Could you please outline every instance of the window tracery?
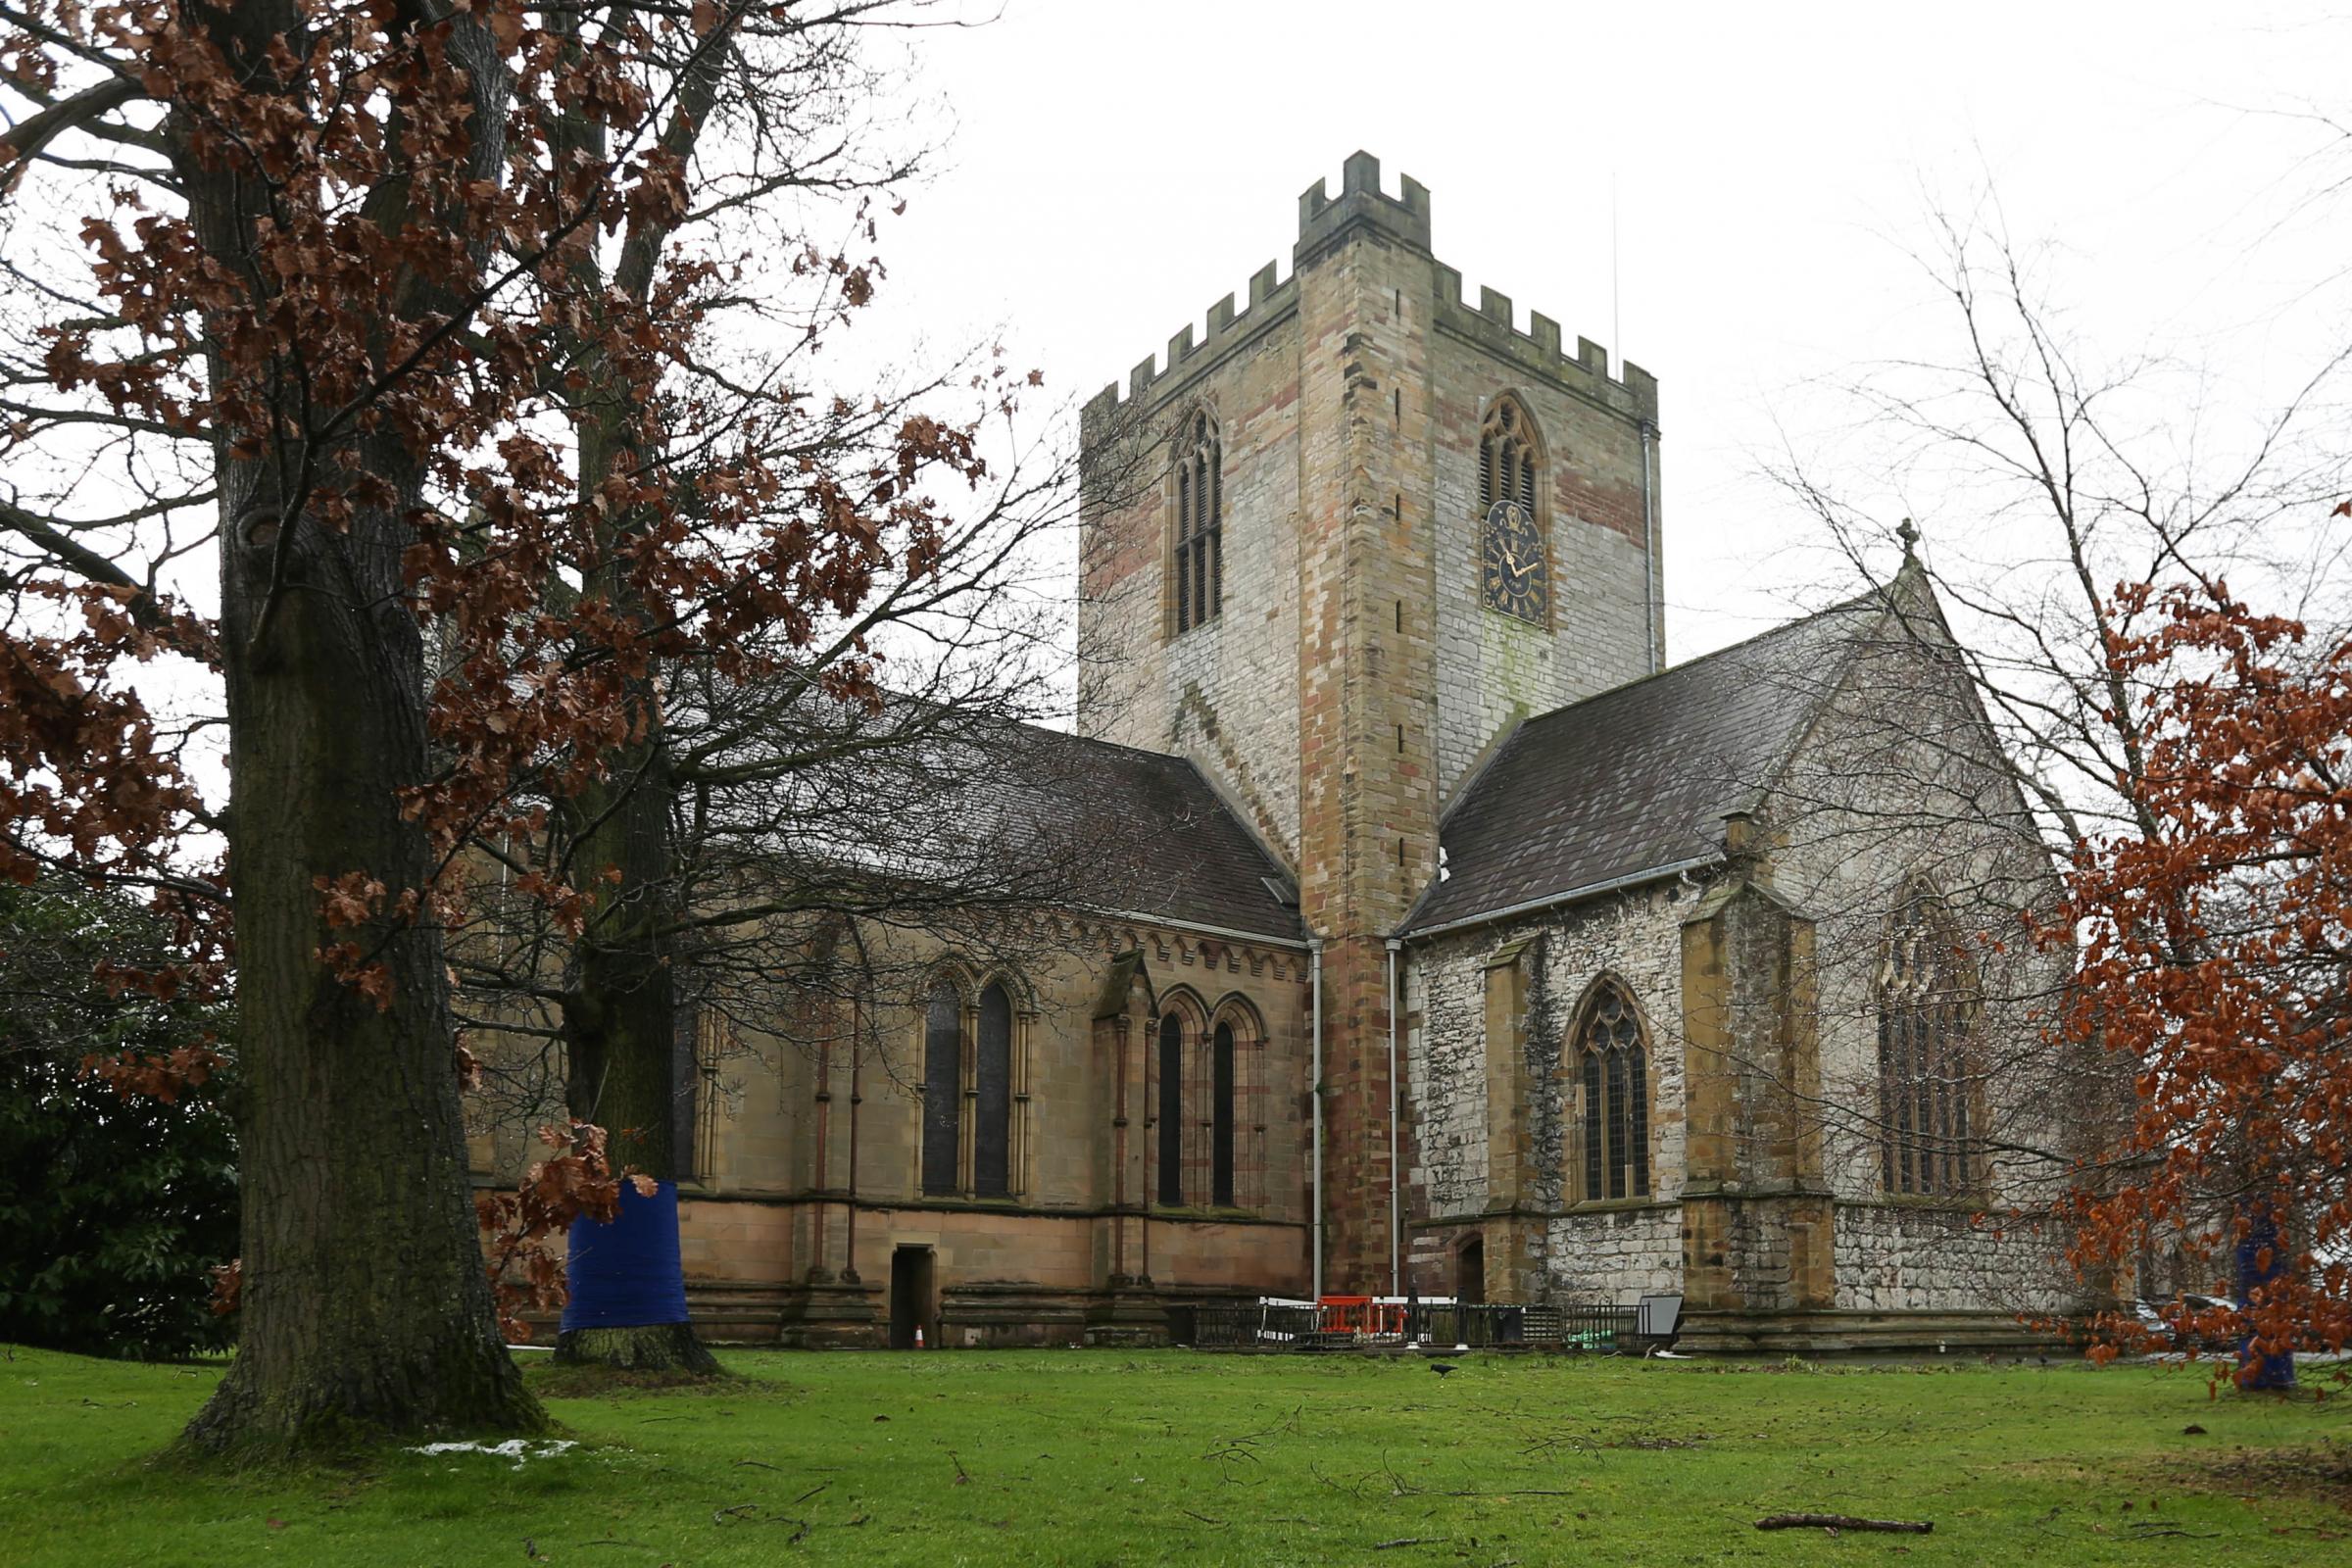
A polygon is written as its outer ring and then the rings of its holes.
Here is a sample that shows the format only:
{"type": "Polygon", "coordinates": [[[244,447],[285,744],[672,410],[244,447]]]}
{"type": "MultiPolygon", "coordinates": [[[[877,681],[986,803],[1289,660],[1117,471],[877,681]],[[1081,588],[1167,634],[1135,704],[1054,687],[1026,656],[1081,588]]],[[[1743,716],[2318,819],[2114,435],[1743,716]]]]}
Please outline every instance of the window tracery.
{"type": "Polygon", "coordinates": [[[1649,1091],[1644,1041],[1633,1002],[1614,980],[1601,983],[1587,1006],[1578,1044],[1583,1091],[1584,1200],[1590,1201],[1649,1196],[1650,1188],[1648,1152],[1649,1091]]]}
{"type": "Polygon", "coordinates": [[[1479,463],[1479,570],[1485,606],[1534,624],[1544,624],[1550,612],[1548,577],[1549,551],[1541,509],[1541,444],[1532,418],[1517,399],[1506,394],[1493,401],[1482,427],[1479,463]]]}
{"type": "Polygon", "coordinates": [[[1506,395],[1495,399],[1483,422],[1480,446],[1480,476],[1479,513],[1482,516],[1498,501],[1515,501],[1531,513],[1536,511],[1540,459],[1532,420],[1515,397],[1506,395]]]}
{"type": "Polygon", "coordinates": [[[1882,1187],[1889,1194],[1952,1197],[1973,1192],[1977,1186],[1975,1089],[1970,1043],[1979,1003],[1974,978],[1943,905],[1930,890],[1915,884],[1904,889],[1890,923],[1877,983],[1882,1187]]]}
{"type": "Polygon", "coordinates": [[[1221,438],[1206,410],[1197,410],[1184,420],[1175,456],[1176,526],[1172,564],[1175,629],[1179,635],[1217,617],[1221,612],[1222,558],[1221,438]]]}

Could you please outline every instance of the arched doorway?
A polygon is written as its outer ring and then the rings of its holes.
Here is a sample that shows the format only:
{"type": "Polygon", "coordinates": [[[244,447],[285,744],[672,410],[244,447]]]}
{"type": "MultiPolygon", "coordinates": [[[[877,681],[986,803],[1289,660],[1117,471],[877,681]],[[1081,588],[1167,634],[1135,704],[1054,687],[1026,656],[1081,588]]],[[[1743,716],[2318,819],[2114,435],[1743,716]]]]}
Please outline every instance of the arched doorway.
{"type": "Polygon", "coordinates": [[[1486,1290],[1483,1237],[1473,1236],[1463,1241],[1455,1251],[1455,1298],[1461,1304],[1480,1304],[1486,1300],[1486,1290]]]}
{"type": "Polygon", "coordinates": [[[891,1348],[901,1349],[915,1349],[918,1327],[924,1332],[930,1348],[937,1348],[937,1328],[933,1304],[934,1283],[934,1252],[930,1247],[899,1246],[893,1250],[889,1300],[891,1348]]]}

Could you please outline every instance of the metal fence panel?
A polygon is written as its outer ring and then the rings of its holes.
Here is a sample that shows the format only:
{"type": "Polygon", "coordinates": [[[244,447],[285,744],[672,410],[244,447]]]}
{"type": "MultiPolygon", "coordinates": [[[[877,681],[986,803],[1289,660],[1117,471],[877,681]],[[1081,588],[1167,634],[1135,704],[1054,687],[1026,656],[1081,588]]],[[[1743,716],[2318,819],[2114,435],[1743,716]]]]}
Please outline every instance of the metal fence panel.
{"type": "Polygon", "coordinates": [[[1634,1348],[1637,1308],[1610,1304],[1464,1303],[1449,1301],[1359,1301],[1352,1298],[1345,1303],[1318,1305],[1279,1300],[1231,1300],[1200,1302],[1171,1317],[1181,1339],[1200,1348],[1302,1349],[1358,1347],[1502,1348],[1520,1348],[1603,1352],[1634,1348]]]}

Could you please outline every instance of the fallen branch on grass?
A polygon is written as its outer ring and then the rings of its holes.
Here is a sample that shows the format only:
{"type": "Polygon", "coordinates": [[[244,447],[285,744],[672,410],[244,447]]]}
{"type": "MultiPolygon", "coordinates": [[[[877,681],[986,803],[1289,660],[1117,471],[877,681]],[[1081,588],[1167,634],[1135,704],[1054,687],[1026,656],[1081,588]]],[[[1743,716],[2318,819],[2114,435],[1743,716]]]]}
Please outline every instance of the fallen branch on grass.
{"type": "Polygon", "coordinates": [[[1446,1543],[1449,1538],[1401,1538],[1374,1544],[1369,1549],[1382,1550],[1417,1544],[1446,1543]]]}
{"type": "Polygon", "coordinates": [[[1834,1514],[1799,1512],[1773,1515],[1757,1520],[1754,1527],[1760,1530],[1775,1530],[1798,1528],[1820,1528],[1825,1530],[1931,1534],[1935,1525],[1930,1521],[1880,1520],[1834,1514]]]}

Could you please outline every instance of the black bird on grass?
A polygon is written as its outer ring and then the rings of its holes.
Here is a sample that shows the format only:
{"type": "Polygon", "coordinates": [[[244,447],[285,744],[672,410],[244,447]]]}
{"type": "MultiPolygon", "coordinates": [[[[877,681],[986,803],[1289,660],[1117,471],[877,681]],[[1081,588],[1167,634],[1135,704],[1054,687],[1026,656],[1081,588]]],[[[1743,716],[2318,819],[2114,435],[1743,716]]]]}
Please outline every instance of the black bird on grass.
{"type": "Polygon", "coordinates": [[[1443,1377],[1458,1369],[1456,1364],[1434,1361],[1428,1364],[1431,1371],[1443,1377]]]}

